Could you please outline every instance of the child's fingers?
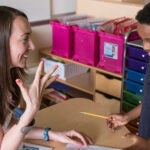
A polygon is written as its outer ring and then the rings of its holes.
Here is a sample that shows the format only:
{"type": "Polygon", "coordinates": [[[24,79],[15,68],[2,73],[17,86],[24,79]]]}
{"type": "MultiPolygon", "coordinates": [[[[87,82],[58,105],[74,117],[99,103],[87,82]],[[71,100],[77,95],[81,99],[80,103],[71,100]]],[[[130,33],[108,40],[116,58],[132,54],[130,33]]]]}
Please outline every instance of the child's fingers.
{"type": "Polygon", "coordinates": [[[131,139],[135,144],[138,140],[138,136],[131,133],[128,133],[123,136],[122,137],[126,139],[131,139]]]}

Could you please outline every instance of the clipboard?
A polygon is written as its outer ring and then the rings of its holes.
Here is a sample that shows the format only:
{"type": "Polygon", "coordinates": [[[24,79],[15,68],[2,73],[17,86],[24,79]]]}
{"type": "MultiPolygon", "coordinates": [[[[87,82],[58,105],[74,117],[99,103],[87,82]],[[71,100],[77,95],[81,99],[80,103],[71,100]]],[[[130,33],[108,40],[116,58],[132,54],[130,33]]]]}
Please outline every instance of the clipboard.
{"type": "Polygon", "coordinates": [[[26,143],[23,142],[18,149],[19,150],[54,150],[52,148],[39,145],[26,143]]]}
{"type": "Polygon", "coordinates": [[[74,145],[70,144],[68,144],[64,150],[122,150],[120,149],[114,148],[101,146],[93,145],[91,145],[87,147],[83,146],[84,147],[78,147],[74,145]]]}

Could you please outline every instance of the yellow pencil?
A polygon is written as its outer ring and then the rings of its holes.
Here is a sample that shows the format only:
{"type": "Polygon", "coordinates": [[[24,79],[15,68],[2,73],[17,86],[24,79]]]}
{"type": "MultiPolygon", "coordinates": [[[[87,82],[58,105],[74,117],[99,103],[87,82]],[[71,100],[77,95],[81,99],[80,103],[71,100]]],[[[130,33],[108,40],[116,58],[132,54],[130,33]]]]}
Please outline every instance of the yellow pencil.
{"type": "Polygon", "coordinates": [[[85,112],[81,112],[79,113],[87,115],[97,117],[104,119],[108,119],[108,117],[104,116],[91,113],[85,112]]]}

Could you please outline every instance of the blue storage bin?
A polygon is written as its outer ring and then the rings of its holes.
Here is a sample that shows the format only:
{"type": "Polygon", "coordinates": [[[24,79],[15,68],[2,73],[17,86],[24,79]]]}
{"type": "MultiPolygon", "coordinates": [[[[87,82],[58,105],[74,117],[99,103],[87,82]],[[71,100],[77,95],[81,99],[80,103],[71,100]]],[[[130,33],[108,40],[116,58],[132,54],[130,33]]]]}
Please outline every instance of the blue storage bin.
{"type": "Polygon", "coordinates": [[[144,62],[130,58],[127,57],[126,60],[126,67],[133,70],[140,72],[145,74],[146,72],[146,68],[147,64],[148,63],[144,62]]]}
{"type": "Polygon", "coordinates": [[[136,94],[142,95],[143,93],[143,85],[133,82],[129,80],[125,80],[124,87],[125,85],[125,89],[136,94]]]}
{"type": "Polygon", "coordinates": [[[144,78],[145,74],[131,70],[132,69],[127,69],[126,67],[125,72],[125,77],[126,79],[134,81],[141,84],[144,84],[144,78]]]}
{"type": "Polygon", "coordinates": [[[147,52],[143,50],[143,48],[132,46],[127,46],[126,53],[128,54],[125,54],[129,57],[134,58],[138,60],[142,60],[143,61],[148,62],[148,61],[150,57],[150,55],[149,57],[147,52]]]}

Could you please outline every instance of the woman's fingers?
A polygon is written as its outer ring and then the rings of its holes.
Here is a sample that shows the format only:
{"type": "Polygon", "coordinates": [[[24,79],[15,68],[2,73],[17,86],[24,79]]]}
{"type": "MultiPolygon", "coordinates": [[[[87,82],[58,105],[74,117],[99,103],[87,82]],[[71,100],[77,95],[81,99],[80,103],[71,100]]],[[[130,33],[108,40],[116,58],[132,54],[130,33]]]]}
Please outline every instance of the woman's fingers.
{"type": "Polygon", "coordinates": [[[42,75],[43,68],[44,64],[44,61],[42,60],[39,65],[37,69],[33,83],[34,84],[38,84],[42,75]]]}
{"type": "Polygon", "coordinates": [[[58,75],[51,77],[52,75],[58,67],[58,65],[55,65],[51,70],[42,77],[41,82],[41,89],[46,88],[44,87],[48,86],[47,80],[48,81],[50,82],[48,83],[51,83],[56,80],[57,77],[58,79],[58,75]],[[47,84],[46,85],[46,83],[47,83],[47,84]]]}
{"type": "Polygon", "coordinates": [[[33,83],[33,85],[39,85],[40,91],[44,90],[42,89],[46,87],[47,87],[47,86],[58,78],[58,75],[57,75],[53,77],[50,76],[55,72],[55,71],[58,67],[58,65],[55,65],[49,72],[44,75],[43,76],[42,78],[43,67],[44,61],[41,61],[36,72],[35,77],[33,83]]]}
{"type": "Polygon", "coordinates": [[[75,138],[78,138],[78,140],[80,140],[80,141],[74,141],[77,144],[78,143],[78,144],[81,143],[82,144],[83,143],[83,145],[86,145],[87,146],[89,144],[93,142],[89,138],[87,138],[87,136],[84,136],[78,132],[74,131],[73,129],[72,131],[68,131],[68,132],[66,132],[66,135],[72,138],[75,137],[75,138]],[[83,142],[81,143],[81,142],[83,142]]]}
{"type": "Polygon", "coordinates": [[[42,79],[42,83],[43,81],[44,83],[48,80],[58,67],[58,65],[56,65],[50,70],[49,71],[49,72],[44,75],[42,79]]]}
{"type": "Polygon", "coordinates": [[[54,91],[56,90],[52,88],[48,89],[44,89],[43,91],[43,95],[45,95],[49,94],[54,91]]]}
{"type": "Polygon", "coordinates": [[[45,84],[45,88],[46,88],[53,82],[58,78],[59,78],[59,75],[58,74],[54,76],[47,80],[45,84]]]}
{"type": "Polygon", "coordinates": [[[27,95],[26,94],[26,88],[23,83],[21,79],[16,79],[16,82],[19,87],[21,91],[22,95],[24,98],[25,99],[27,95]]]}

